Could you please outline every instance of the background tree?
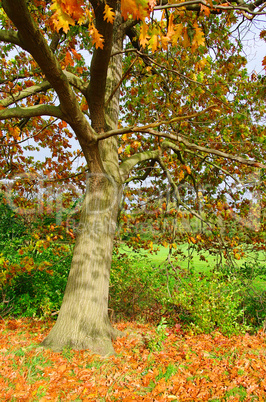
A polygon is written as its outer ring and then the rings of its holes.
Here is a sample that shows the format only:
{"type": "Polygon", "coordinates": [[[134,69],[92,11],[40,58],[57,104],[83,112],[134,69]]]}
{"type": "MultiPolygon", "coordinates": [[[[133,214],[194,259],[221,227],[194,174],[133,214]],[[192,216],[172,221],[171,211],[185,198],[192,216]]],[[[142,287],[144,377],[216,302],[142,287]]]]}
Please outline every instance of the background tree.
{"type": "Polygon", "coordinates": [[[189,2],[174,4],[142,0],[130,1],[47,1],[3,0],[2,5],[0,39],[3,43],[2,52],[0,119],[4,122],[1,133],[1,171],[4,178],[12,178],[30,171],[36,175],[16,185],[20,194],[37,185],[37,175],[59,180],[58,186],[71,176],[75,184],[85,176],[72,174],[72,164],[82,151],[87,166],[77,173],[88,172],[85,195],[71,269],[61,309],[55,326],[42,344],[58,351],[68,345],[76,349],[87,349],[105,355],[113,352],[111,340],[119,334],[110,324],[108,316],[108,288],[114,236],[124,184],[135,179],[137,165],[146,170],[137,180],[150,175],[159,178],[162,186],[168,181],[176,206],[171,213],[180,214],[179,207],[201,219],[199,213],[189,207],[190,197],[185,190],[180,191],[180,183],[190,180],[197,194],[196,198],[213,196],[226,177],[249,175],[252,167],[263,168],[265,130],[261,123],[265,108],[261,101],[260,78],[254,76],[251,82],[244,68],[245,60],[239,54],[238,43],[229,40],[229,29],[237,20],[235,12],[251,18],[257,15],[264,15],[264,2],[245,3],[239,2],[220,4],[189,2]],[[43,162],[36,162],[24,152],[38,147],[49,148],[52,154],[43,162]],[[69,148],[73,132],[81,150],[75,153],[69,148]],[[213,183],[207,194],[200,194],[200,189],[211,176],[213,183]],[[244,170],[234,171],[237,164],[246,166],[244,170]],[[157,10],[163,13],[158,17],[152,13],[157,10]],[[124,122],[119,122],[119,113],[124,122]],[[254,141],[259,144],[254,149],[254,141]]]}

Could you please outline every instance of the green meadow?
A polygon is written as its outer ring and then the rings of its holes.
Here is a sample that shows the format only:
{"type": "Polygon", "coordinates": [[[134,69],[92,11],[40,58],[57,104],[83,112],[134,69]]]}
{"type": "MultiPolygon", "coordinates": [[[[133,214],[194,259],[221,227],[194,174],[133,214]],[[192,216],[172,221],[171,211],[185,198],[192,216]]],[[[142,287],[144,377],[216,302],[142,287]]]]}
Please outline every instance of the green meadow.
{"type": "MultiPolygon", "coordinates": [[[[216,250],[211,252],[202,250],[198,252],[195,247],[188,243],[183,243],[174,248],[173,247],[170,253],[169,247],[159,246],[154,246],[154,250],[147,250],[143,249],[135,250],[124,244],[119,245],[119,254],[126,254],[129,258],[133,258],[138,261],[139,264],[150,264],[157,267],[164,264],[168,264],[170,259],[171,263],[184,269],[192,268],[199,272],[208,271],[215,268],[221,261],[220,253],[216,250]]],[[[266,265],[266,255],[265,251],[248,251],[245,256],[238,260],[234,259],[236,266],[240,267],[244,264],[262,264],[266,265]]],[[[226,261],[223,257],[222,261],[225,265],[226,261]]],[[[245,245],[241,247],[245,250],[245,245]]]]}

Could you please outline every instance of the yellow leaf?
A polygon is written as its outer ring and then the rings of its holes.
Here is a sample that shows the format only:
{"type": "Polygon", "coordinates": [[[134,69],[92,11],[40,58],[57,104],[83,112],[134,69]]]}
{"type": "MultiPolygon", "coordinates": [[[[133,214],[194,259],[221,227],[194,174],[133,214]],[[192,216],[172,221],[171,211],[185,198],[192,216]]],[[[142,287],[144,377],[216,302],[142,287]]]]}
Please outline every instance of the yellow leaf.
{"type": "Polygon", "coordinates": [[[112,23],[114,22],[115,16],[115,12],[111,10],[113,9],[111,8],[106,4],[105,6],[104,15],[104,20],[107,20],[107,22],[112,23]]]}
{"type": "Polygon", "coordinates": [[[161,38],[162,48],[165,50],[167,50],[169,41],[169,38],[166,36],[162,36],[161,38]]]}
{"type": "Polygon", "coordinates": [[[20,138],[20,128],[16,126],[14,127],[10,127],[9,130],[10,134],[15,138],[13,139],[19,140],[20,138]]]}
{"type": "Polygon", "coordinates": [[[168,28],[167,32],[167,36],[169,39],[170,40],[172,36],[173,36],[175,32],[173,20],[173,14],[171,14],[169,18],[168,28]]]}
{"type": "Polygon", "coordinates": [[[182,37],[183,26],[182,24],[178,24],[175,26],[175,30],[174,33],[172,37],[172,41],[173,45],[176,45],[178,40],[182,37]]]}
{"type": "Polygon", "coordinates": [[[141,25],[140,30],[139,41],[141,46],[144,47],[145,47],[147,43],[148,45],[148,38],[150,38],[151,37],[147,34],[148,32],[148,26],[145,22],[141,25]]]}
{"type": "Polygon", "coordinates": [[[157,4],[156,0],[148,0],[149,10],[152,11],[153,11],[154,8],[157,4]]]}
{"type": "Polygon", "coordinates": [[[205,39],[204,34],[200,27],[198,25],[196,21],[193,25],[195,30],[195,34],[192,43],[192,47],[196,47],[196,48],[200,46],[200,45],[204,46],[205,44],[205,39]]]}
{"type": "Polygon", "coordinates": [[[153,53],[157,50],[158,46],[158,36],[156,35],[152,35],[149,41],[149,45],[148,48],[152,50],[152,54],[153,53]]]}
{"type": "Polygon", "coordinates": [[[83,17],[84,11],[81,6],[83,2],[83,0],[61,0],[62,6],[63,11],[67,13],[69,15],[75,20],[78,20],[83,17]]]}
{"type": "Polygon", "coordinates": [[[121,154],[123,151],[123,149],[121,145],[118,149],[118,154],[121,154]]]}
{"type": "Polygon", "coordinates": [[[67,33],[70,25],[75,25],[75,21],[65,12],[63,10],[61,7],[60,3],[56,0],[54,0],[53,4],[50,7],[50,9],[55,11],[55,12],[52,17],[52,20],[55,27],[58,32],[61,28],[62,28],[65,33],[67,33]]]}
{"type": "Polygon", "coordinates": [[[183,32],[183,43],[184,47],[186,47],[190,46],[190,41],[187,33],[187,29],[188,28],[184,27],[183,32]]]}
{"type": "Polygon", "coordinates": [[[184,177],[184,171],[181,169],[179,173],[179,180],[182,180],[184,177]]]}

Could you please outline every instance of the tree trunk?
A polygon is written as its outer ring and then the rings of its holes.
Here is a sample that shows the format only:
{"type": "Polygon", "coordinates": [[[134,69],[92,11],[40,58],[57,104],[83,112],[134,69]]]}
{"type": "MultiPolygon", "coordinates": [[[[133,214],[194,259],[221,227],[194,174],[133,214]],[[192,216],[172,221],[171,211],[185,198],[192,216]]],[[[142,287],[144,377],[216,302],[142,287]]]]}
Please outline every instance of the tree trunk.
{"type": "MultiPolygon", "coordinates": [[[[112,257],[113,243],[117,220],[117,216],[122,194],[122,182],[119,168],[117,146],[117,139],[113,137],[100,142],[96,150],[88,149],[88,167],[90,172],[87,183],[87,188],[81,214],[79,229],[70,272],[62,304],[56,324],[43,342],[43,346],[59,351],[66,347],[70,347],[77,350],[88,349],[95,353],[107,356],[114,353],[111,340],[121,333],[111,326],[108,315],[108,302],[110,270],[112,257]]],[[[122,75],[122,56],[123,42],[122,19],[118,12],[114,28],[112,51],[115,56],[111,57],[106,78],[105,105],[104,112],[105,130],[117,128],[119,110],[119,85],[122,75]]],[[[95,110],[97,124],[99,112],[95,110]]],[[[94,112],[91,111],[92,123],[94,112]]]]}
{"type": "Polygon", "coordinates": [[[61,350],[65,347],[70,347],[76,350],[89,349],[93,352],[103,355],[109,355],[113,353],[113,347],[111,341],[118,333],[110,324],[108,316],[108,299],[110,271],[114,236],[121,190],[111,178],[100,174],[92,174],[88,180],[88,185],[82,209],[78,234],[68,281],[59,315],[56,323],[42,345],[57,351],[61,350]]]}

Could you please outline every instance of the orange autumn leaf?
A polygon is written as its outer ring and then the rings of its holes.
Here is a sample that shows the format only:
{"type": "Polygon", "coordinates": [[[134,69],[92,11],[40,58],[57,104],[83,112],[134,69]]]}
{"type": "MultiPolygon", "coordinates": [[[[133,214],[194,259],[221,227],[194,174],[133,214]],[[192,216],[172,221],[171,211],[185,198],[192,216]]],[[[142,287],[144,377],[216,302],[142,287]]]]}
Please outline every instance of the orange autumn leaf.
{"type": "Polygon", "coordinates": [[[200,4],[200,11],[203,15],[204,12],[205,16],[207,16],[207,18],[210,14],[210,8],[202,4],[200,4]]]}
{"type": "Polygon", "coordinates": [[[130,18],[144,21],[145,17],[149,14],[147,12],[148,8],[148,4],[147,0],[121,0],[121,11],[122,17],[126,20],[130,18]]]}
{"type": "Polygon", "coordinates": [[[107,22],[113,23],[115,18],[115,13],[112,8],[110,8],[106,3],[104,11],[104,20],[107,20],[107,22]]]}
{"type": "Polygon", "coordinates": [[[140,33],[139,40],[141,46],[144,47],[148,44],[148,39],[151,37],[148,34],[148,26],[145,22],[141,25],[140,29],[140,33]]]}
{"type": "Polygon", "coordinates": [[[145,393],[145,400],[174,401],[177,395],[180,400],[226,400],[230,386],[235,383],[247,393],[255,392],[259,400],[264,401],[266,386],[266,377],[265,336],[263,332],[252,335],[247,334],[229,337],[225,337],[217,330],[210,335],[203,334],[195,335],[183,332],[179,323],[167,330],[168,335],[163,344],[160,352],[147,349],[147,342],[156,338],[156,325],[125,322],[114,324],[119,331],[128,330],[130,334],[116,340],[114,346],[117,355],[104,360],[85,351],[73,351],[70,359],[63,353],[57,353],[47,349],[41,351],[31,347],[32,343],[40,342],[51,328],[53,322],[26,318],[18,320],[1,320],[0,324],[1,336],[0,355],[1,375],[0,400],[35,400],[43,389],[43,395],[38,400],[43,401],[56,400],[57,396],[67,394],[69,400],[95,401],[108,396],[109,400],[116,399],[119,392],[120,400],[127,401],[140,400],[139,395],[145,393]],[[35,362],[33,383],[29,365],[35,362]]]}
{"type": "Polygon", "coordinates": [[[149,11],[151,11],[149,12],[153,11],[154,8],[157,4],[156,0],[148,0],[149,11]]]}
{"type": "Polygon", "coordinates": [[[191,174],[191,170],[189,166],[185,165],[184,168],[187,172],[189,174],[191,174]]]}
{"type": "Polygon", "coordinates": [[[183,30],[183,46],[186,48],[190,46],[190,41],[187,31],[187,27],[184,27],[183,30]]]}
{"type": "Polygon", "coordinates": [[[76,60],[80,60],[82,56],[80,56],[82,55],[75,50],[76,49],[71,49],[71,51],[74,56],[76,60]]]}
{"type": "Polygon", "coordinates": [[[90,34],[92,38],[92,43],[95,44],[96,49],[98,48],[103,49],[104,45],[104,40],[103,35],[100,34],[97,29],[94,25],[92,22],[90,30],[90,34]]]}
{"type": "Polygon", "coordinates": [[[202,30],[198,25],[196,21],[193,25],[193,26],[195,30],[195,34],[192,43],[192,47],[198,48],[200,45],[204,46],[205,44],[205,39],[204,34],[202,30]]]}
{"type": "Polygon", "coordinates": [[[20,128],[17,126],[13,127],[10,127],[9,129],[9,133],[12,134],[10,135],[14,137],[14,139],[19,140],[20,138],[20,128]]]}
{"type": "Polygon", "coordinates": [[[53,0],[53,2],[50,7],[50,8],[54,13],[51,18],[51,19],[56,30],[59,31],[61,28],[66,34],[68,31],[70,26],[75,24],[76,22],[81,23],[84,17],[85,13],[82,7],[83,5],[83,0],[53,0]]]}
{"type": "Polygon", "coordinates": [[[266,71],[266,56],[264,56],[262,63],[263,66],[266,71]]]}
{"type": "Polygon", "coordinates": [[[64,62],[66,66],[73,66],[74,64],[74,62],[71,55],[69,51],[67,51],[65,57],[64,62]]]}
{"type": "Polygon", "coordinates": [[[79,0],[61,0],[63,7],[64,11],[68,13],[73,19],[78,20],[83,16],[84,10],[82,9],[82,5],[83,1],[79,0]]]}
{"type": "Polygon", "coordinates": [[[169,40],[171,39],[175,32],[174,19],[174,14],[171,14],[169,18],[168,27],[167,34],[167,38],[168,36],[169,40]]]}

